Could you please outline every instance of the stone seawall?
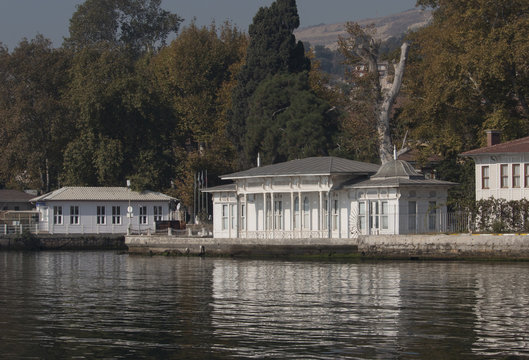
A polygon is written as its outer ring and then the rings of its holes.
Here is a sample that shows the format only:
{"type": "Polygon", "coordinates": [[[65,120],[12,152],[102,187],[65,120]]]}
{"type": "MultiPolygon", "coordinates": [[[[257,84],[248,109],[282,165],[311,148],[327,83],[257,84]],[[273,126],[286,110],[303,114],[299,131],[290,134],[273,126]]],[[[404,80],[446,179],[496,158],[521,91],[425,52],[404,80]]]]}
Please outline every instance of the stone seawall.
{"type": "Polygon", "coordinates": [[[21,235],[4,236],[0,237],[0,250],[127,250],[125,243],[125,237],[122,235],[101,234],[101,235],[45,235],[34,235],[25,234],[21,235]]]}
{"type": "Polygon", "coordinates": [[[419,259],[486,259],[529,260],[529,235],[475,235],[461,234],[459,235],[389,235],[363,236],[358,239],[226,239],[200,238],[183,238],[167,236],[127,236],[125,241],[130,253],[143,254],[201,255],[222,256],[352,256],[362,258],[419,259]]]}

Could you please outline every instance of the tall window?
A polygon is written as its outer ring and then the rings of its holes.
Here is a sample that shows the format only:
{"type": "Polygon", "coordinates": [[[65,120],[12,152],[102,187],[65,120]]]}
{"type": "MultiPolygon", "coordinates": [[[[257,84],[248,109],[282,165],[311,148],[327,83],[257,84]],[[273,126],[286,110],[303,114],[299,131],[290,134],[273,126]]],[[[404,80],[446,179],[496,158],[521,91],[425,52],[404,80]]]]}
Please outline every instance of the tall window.
{"type": "Polygon", "coordinates": [[[417,206],[416,201],[409,201],[408,204],[408,230],[412,231],[416,231],[416,224],[417,206]]]}
{"type": "Polygon", "coordinates": [[[117,225],[121,225],[121,215],[120,206],[112,206],[112,224],[117,225]]]}
{"type": "Polygon", "coordinates": [[[428,227],[430,231],[435,231],[436,229],[436,223],[437,213],[436,202],[434,201],[430,201],[429,203],[428,216],[428,227]]]}
{"type": "Polygon", "coordinates": [[[273,210],[271,208],[271,198],[268,193],[267,195],[266,193],[266,212],[265,229],[267,230],[272,229],[273,214],[273,210]]]}
{"type": "Polygon", "coordinates": [[[147,206],[140,206],[139,209],[139,223],[142,224],[147,224],[147,206]]]}
{"type": "Polygon", "coordinates": [[[338,229],[338,225],[339,215],[338,206],[339,204],[337,199],[334,199],[333,201],[332,214],[331,212],[332,218],[332,230],[336,230],[338,229]]]}
{"type": "Polygon", "coordinates": [[[524,176],[525,178],[524,187],[529,187],[529,164],[524,164],[524,176]]]}
{"type": "Polygon", "coordinates": [[[323,202],[322,221],[323,226],[322,227],[323,230],[327,230],[328,228],[328,210],[329,202],[326,196],[326,194],[323,202]]]}
{"type": "Polygon", "coordinates": [[[74,225],[78,225],[79,223],[79,207],[77,206],[70,206],[70,224],[74,225]]]}
{"type": "Polygon", "coordinates": [[[359,230],[365,230],[366,228],[366,204],[365,202],[361,202],[359,203],[358,220],[358,226],[359,230]]]}
{"type": "Polygon", "coordinates": [[[520,186],[520,164],[513,164],[512,167],[512,187],[515,188],[519,188],[520,186]]]}
{"type": "Polygon", "coordinates": [[[369,202],[370,212],[370,227],[373,229],[379,229],[379,205],[378,201],[371,201],[369,202]]]}
{"type": "Polygon", "coordinates": [[[241,230],[245,230],[246,228],[246,205],[242,203],[240,207],[241,214],[240,217],[241,220],[240,227],[241,230]]]}
{"type": "Polygon", "coordinates": [[[154,206],[153,209],[154,221],[162,221],[163,214],[162,211],[162,206],[154,206]]]}
{"type": "Polygon", "coordinates": [[[231,227],[232,229],[236,229],[236,204],[230,204],[230,219],[231,227]]]}
{"type": "Polygon", "coordinates": [[[489,166],[482,166],[481,171],[482,169],[482,189],[489,189],[489,166]]]}
{"type": "Polygon", "coordinates": [[[96,223],[100,225],[104,225],[106,222],[105,210],[105,206],[97,206],[97,214],[96,223]]]}
{"type": "Polygon", "coordinates": [[[227,204],[223,204],[222,207],[222,230],[227,230],[228,228],[228,221],[229,211],[228,206],[227,204]]]}
{"type": "Polygon", "coordinates": [[[283,220],[282,201],[280,200],[275,200],[274,203],[274,229],[276,230],[280,230],[284,227],[282,226],[283,220]]]}
{"type": "Polygon", "coordinates": [[[381,228],[384,229],[388,229],[388,216],[389,210],[388,201],[381,201],[381,228]]]}
{"type": "Polygon", "coordinates": [[[306,229],[310,229],[310,205],[308,197],[305,197],[303,201],[303,228],[306,229]]]}
{"type": "Polygon", "coordinates": [[[501,188],[508,188],[508,166],[507,164],[503,164],[501,165],[500,166],[500,174],[501,188]]]}
{"type": "Polygon", "coordinates": [[[62,206],[54,206],[53,209],[54,221],[52,222],[56,225],[61,225],[63,224],[63,220],[62,215],[63,215],[62,210],[62,206]]]}
{"type": "Polygon", "coordinates": [[[294,229],[299,229],[300,227],[300,211],[299,197],[295,197],[294,204],[294,229]]]}

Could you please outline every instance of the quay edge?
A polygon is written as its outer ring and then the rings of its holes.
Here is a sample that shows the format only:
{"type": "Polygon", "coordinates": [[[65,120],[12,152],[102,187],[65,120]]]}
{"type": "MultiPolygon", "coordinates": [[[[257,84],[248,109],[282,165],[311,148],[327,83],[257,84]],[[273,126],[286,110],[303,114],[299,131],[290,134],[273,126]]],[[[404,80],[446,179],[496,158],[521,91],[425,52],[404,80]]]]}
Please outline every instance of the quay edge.
{"type": "Polygon", "coordinates": [[[103,234],[93,235],[79,235],[73,234],[69,235],[63,234],[17,234],[17,235],[0,236],[0,250],[32,251],[49,250],[120,250],[122,251],[127,250],[124,235],[103,234]]]}
{"type": "Polygon", "coordinates": [[[451,235],[437,234],[435,235],[379,235],[361,236],[357,239],[233,239],[207,238],[183,238],[171,236],[125,236],[125,244],[131,254],[197,255],[241,257],[331,257],[350,257],[362,259],[407,259],[420,260],[424,259],[439,260],[502,260],[529,261],[529,234],[489,234],[485,235],[461,234],[451,235]]]}

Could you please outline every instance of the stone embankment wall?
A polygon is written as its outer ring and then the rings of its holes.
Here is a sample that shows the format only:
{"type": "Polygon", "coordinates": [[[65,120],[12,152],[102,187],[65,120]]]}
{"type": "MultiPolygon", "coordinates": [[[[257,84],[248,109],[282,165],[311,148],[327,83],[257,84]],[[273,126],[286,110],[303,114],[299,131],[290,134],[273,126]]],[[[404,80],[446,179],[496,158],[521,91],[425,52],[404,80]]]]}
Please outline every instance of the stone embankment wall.
{"type": "Polygon", "coordinates": [[[127,236],[125,242],[131,253],[148,254],[199,255],[226,256],[353,256],[361,258],[418,259],[488,259],[529,260],[529,235],[475,235],[461,234],[459,235],[391,235],[363,236],[358,239],[226,239],[200,238],[182,238],[167,236],[127,236]]]}
{"type": "Polygon", "coordinates": [[[0,236],[0,250],[127,250],[125,243],[125,237],[122,235],[119,236],[113,235],[38,235],[22,234],[24,235],[0,236]]]}

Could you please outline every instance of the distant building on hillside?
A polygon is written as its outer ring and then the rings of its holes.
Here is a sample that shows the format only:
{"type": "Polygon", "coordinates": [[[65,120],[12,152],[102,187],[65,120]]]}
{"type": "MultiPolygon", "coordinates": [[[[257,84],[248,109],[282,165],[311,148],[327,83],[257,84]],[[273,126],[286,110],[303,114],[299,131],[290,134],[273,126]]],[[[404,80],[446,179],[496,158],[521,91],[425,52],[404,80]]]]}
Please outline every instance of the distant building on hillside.
{"type": "Polygon", "coordinates": [[[475,178],[476,200],[487,199],[491,197],[498,199],[512,200],[529,199],[529,137],[526,137],[502,143],[500,141],[500,132],[492,130],[487,130],[487,146],[462,153],[461,155],[472,158],[475,162],[475,178]]]}

